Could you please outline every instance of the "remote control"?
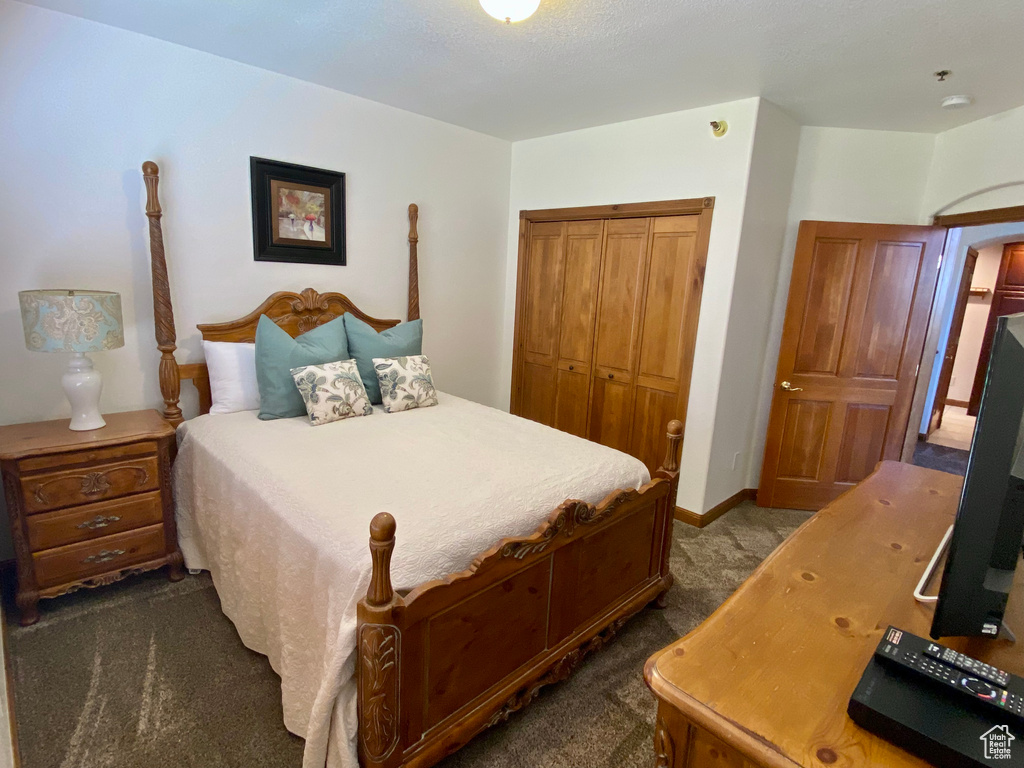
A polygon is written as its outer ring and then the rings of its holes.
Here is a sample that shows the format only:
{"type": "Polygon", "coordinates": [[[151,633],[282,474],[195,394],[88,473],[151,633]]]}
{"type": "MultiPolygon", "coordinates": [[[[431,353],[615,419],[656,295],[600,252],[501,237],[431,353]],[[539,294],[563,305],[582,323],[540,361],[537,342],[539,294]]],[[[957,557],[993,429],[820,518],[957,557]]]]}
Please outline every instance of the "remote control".
{"type": "Polygon", "coordinates": [[[1015,676],[945,647],[890,626],[876,649],[876,658],[956,690],[965,696],[990,708],[1003,712],[1014,720],[1024,723],[1024,679],[1015,676]]]}

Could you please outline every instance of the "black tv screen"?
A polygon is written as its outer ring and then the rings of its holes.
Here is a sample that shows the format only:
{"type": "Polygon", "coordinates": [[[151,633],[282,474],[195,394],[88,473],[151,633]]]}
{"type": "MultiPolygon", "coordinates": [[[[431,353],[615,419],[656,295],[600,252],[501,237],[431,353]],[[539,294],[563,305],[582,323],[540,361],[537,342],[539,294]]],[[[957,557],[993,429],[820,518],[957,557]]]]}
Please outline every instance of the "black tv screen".
{"type": "Polygon", "coordinates": [[[1002,620],[1024,537],[1024,317],[1023,313],[998,318],[992,350],[962,493],[943,575],[931,632],[932,637],[984,635],[996,636],[1002,620]]]}

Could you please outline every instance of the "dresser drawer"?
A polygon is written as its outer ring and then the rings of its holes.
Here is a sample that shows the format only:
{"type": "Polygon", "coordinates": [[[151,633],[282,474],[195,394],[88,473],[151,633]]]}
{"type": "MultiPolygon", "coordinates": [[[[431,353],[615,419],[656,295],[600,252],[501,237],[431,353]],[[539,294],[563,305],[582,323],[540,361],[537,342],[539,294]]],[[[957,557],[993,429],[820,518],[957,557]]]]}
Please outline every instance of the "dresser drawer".
{"type": "Polygon", "coordinates": [[[162,522],[162,506],[159,492],[151,492],[123,498],[64,510],[33,515],[26,520],[30,547],[34,551],[95,539],[105,536],[162,522]]]}
{"type": "Polygon", "coordinates": [[[141,492],[155,490],[159,487],[159,473],[157,457],[151,456],[131,460],[23,477],[22,482],[25,513],[30,514],[114,498],[141,492]]]}
{"type": "Polygon", "coordinates": [[[20,472],[26,473],[87,464],[110,463],[126,460],[145,455],[155,455],[159,449],[156,441],[141,441],[125,445],[52,454],[43,456],[21,459],[18,464],[20,472]]]}
{"type": "Polygon", "coordinates": [[[33,554],[37,584],[42,588],[58,585],[93,575],[128,567],[133,564],[158,558],[165,554],[164,530],[162,525],[154,525],[146,528],[103,537],[92,541],[64,546],[33,554]]]}

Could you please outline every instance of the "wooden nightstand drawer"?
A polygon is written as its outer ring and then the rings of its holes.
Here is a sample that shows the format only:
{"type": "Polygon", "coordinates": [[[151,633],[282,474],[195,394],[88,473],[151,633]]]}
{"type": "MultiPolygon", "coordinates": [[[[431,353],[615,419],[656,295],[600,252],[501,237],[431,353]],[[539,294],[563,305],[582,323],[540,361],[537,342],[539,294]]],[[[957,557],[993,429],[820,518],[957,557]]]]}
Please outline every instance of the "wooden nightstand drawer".
{"type": "Polygon", "coordinates": [[[121,532],[161,523],[163,515],[160,492],[150,492],[120,499],[92,504],[70,509],[33,515],[27,519],[27,526],[30,548],[35,551],[86,541],[121,532]]]}
{"type": "Polygon", "coordinates": [[[89,450],[83,450],[22,459],[19,463],[19,470],[23,473],[28,473],[87,464],[110,463],[126,460],[145,455],[156,455],[158,451],[158,445],[156,441],[143,441],[123,446],[119,446],[89,450]]]}
{"type": "Polygon", "coordinates": [[[160,478],[157,458],[153,456],[109,464],[97,465],[31,476],[23,479],[22,484],[25,513],[31,514],[154,490],[159,487],[160,478]]]}
{"type": "Polygon", "coordinates": [[[33,554],[37,584],[43,588],[102,573],[125,568],[133,564],[159,558],[165,555],[164,527],[158,524],[146,528],[105,537],[92,541],[60,547],[33,554]]]}

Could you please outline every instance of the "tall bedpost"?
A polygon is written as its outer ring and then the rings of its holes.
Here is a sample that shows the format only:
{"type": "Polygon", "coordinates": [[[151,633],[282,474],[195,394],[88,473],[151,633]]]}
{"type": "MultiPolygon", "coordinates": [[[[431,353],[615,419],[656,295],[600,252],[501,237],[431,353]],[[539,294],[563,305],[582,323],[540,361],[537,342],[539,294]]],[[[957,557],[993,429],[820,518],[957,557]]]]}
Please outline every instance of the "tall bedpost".
{"type": "Polygon", "coordinates": [[[409,275],[408,298],[408,321],[420,319],[418,279],[418,234],[417,230],[418,216],[418,206],[410,203],[408,211],[410,224],[409,239],[409,275]]]}
{"type": "Polygon", "coordinates": [[[159,168],[155,162],[147,161],[142,166],[147,195],[146,212],[149,222],[155,333],[158,349],[161,353],[159,368],[159,380],[161,393],[165,403],[163,417],[175,427],[184,420],[179,406],[180,392],[180,378],[178,365],[174,355],[176,348],[176,335],[165,256],[161,222],[162,212],[158,197],[159,168]]]}
{"type": "Polygon", "coordinates": [[[396,522],[392,515],[384,512],[376,514],[371,523],[369,544],[372,562],[371,580],[365,597],[358,605],[358,751],[362,768],[392,768],[401,764],[400,728],[401,630],[394,612],[403,605],[403,599],[394,592],[390,572],[390,563],[395,544],[396,522]]]}
{"type": "Polygon", "coordinates": [[[669,566],[676,506],[680,460],[680,454],[684,428],[682,422],[673,419],[667,426],[667,445],[665,461],[654,476],[670,481],[669,491],[664,500],[662,551],[660,571],[664,587],[660,594],[655,598],[654,605],[659,608],[667,607],[667,594],[673,583],[674,579],[669,566]]]}

